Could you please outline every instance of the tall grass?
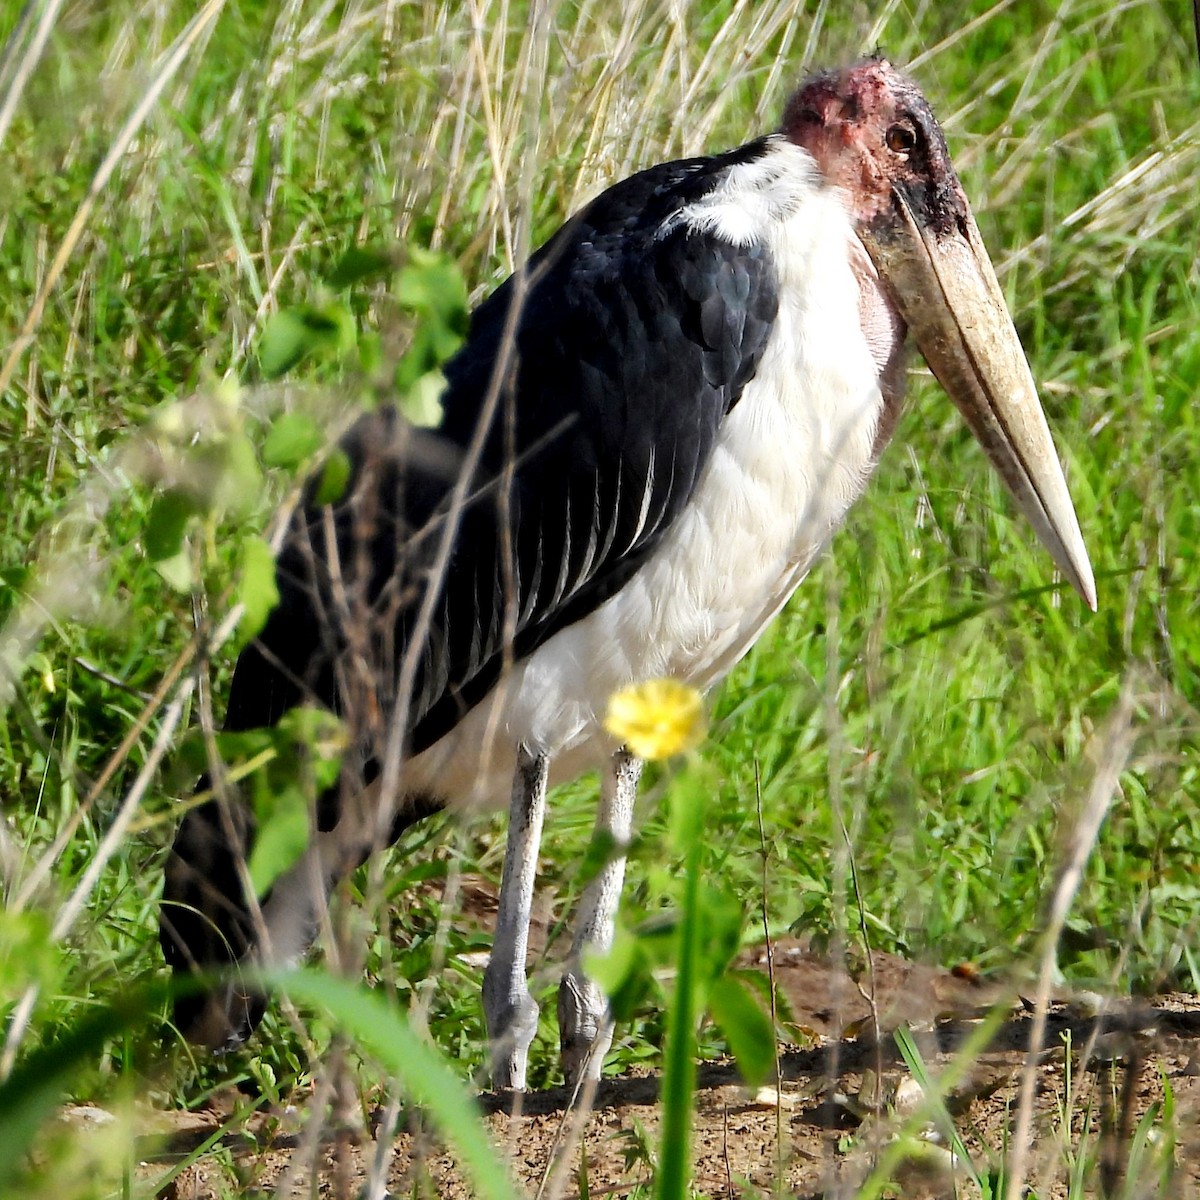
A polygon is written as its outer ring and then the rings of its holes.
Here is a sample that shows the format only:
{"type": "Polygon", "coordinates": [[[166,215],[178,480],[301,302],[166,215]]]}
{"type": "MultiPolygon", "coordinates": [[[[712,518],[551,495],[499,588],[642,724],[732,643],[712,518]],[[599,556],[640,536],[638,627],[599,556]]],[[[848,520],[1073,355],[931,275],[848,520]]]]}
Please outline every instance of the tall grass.
{"type": "MultiPolygon", "coordinates": [[[[479,298],[591,194],[641,165],[736,143],[773,125],[788,89],[805,70],[881,47],[918,77],[941,117],[1034,366],[1099,576],[1101,613],[1088,618],[1052,576],[955,414],[918,369],[897,440],[831,556],[717,697],[708,757],[718,778],[706,867],[761,903],[771,927],[1015,974],[1045,949],[1040,928],[1094,770],[1095,734],[1128,690],[1130,743],[1112,806],[1083,868],[1052,966],[1070,980],[1115,990],[1200,987],[1194,955],[1200,828],[1196,758],[1198,533],[1195,386],[1200,370],[1196,263],[1200,88],[1185,5],[1164,0],[881,4],[875,11],[794,0],[638,0],[626,5],[488,0],[298,4],[288,0],[101,6],[67,0],[0,12],[0,323],[0,466],[9,498],[0,528],[0,700],[7,716],[0,766],[0,1010],[7,1016],[0,1074],[162,969],[153,934],[163,850],[191,781],[163,769],[188,724],[218,720],[237,635],[235,608],[248,531],[272,536],[271,513],[294,489],[296,471],[242,463],[194,521],[175,562],[146,554],[156,495],[185,466],[195,431],[255,447],[279,412],[338,414],[382,393],[412,326],[384,279],[343,294],[360,332],[349,365],[312,364],[281,383],[265,382],[255,356],[264,325],[281,305],[332,300],[331,272],[348,247],[433,247],[456,261],[479,298]],[[764,896],[755,789],[760,789],[770,887],[764,896]]],[[[497,878],[502,829],[485,818],[423,830],[346,885],[370,923],[342,908],[330,954],[418,1007],[437,1044],[475,1070],[485,1059],[469,925],[457,920],[463,877],[497,878]]],[[[154,1020],[108,1038],[75,1077],[80,1097],[138,1092],[160,1105],[196,1100],[219,1076],[309,1082],[331,1043],[328,1027],[271,1017],[257,1047],[218,1065],[159,1055],[154,1020]]],[[[557,796],[542,869],[556,929],[577,899],[594,789],[586,780],[557,796]]],[[[629,921],[658,910],[670,895],[651,779],[628,891],[629,921]]],[[[90,1174],[83,1140],[27,1186],[84,1196],[129,1170],[128,1148],[90,1174]]],[[[656,1005],[646,1005],[615,1048],[618,1066],[656,1057],[664,1029],[656,1005]]],[[[553,1079],[552,1028],[535,1045],[534,1079],[553,1079]]],[[[362,1065],[362,1088],[387,1073],[362,1065]]]]}

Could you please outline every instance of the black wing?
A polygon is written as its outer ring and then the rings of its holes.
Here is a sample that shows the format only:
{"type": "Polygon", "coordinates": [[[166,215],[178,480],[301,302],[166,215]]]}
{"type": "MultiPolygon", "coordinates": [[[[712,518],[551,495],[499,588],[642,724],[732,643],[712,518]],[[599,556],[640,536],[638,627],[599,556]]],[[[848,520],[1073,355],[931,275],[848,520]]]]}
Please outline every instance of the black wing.
{"type": "Polygon", "coordinates": [[[598,608],[645,562],[693,494],[724,418],[755,371],[777,312],[777,278],[762,245],[736,246],[675,219],[680,210],[718,185],[728,167],[764,153],[761,141],[716,158],[689,160],[653,168],[612,187],[557,233],[531,260],[515,331],[515,355],[504,379],[494,380],[517,288],[511,278],[474,312],[466,345],[447,366],[444,417],[436,439],[407,430],[393,412],[364,417],[344,444],[354,468],[347,496],[331,510],[307,505],[278,563],[281,600],[256,644],[245,651],[236,670],[226,725],[234,729],[269,723],[306,697],[350,713],[366,742],[387,722],[400,660],[413,642],[417,614],[429,587],[437,588],[431,621],[424,631],[407,723],[410,753],[430,746],[491,689],[507,661],[527,656],[554,633],[598,608]],[[460,465],[496,385],[500,387],[466,505],[459,514],[449,566],[434,579],[433,560],[460,465]]]}

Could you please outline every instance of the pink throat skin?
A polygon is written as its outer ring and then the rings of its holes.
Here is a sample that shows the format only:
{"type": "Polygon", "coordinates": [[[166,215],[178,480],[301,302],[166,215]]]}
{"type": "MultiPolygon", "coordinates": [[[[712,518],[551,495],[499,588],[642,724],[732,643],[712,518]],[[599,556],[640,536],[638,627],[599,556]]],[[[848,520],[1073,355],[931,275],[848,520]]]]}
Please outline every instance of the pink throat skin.
{"type": "Polygon", "coordinates": [[[852,249],[851,264],[859,289],[859,317],[864,336],[877,367],[879,383],[884,402],[875,438],[874,455],[876,460],[892,436],[901,411],[905,384],[907,326],[884,288],[873,263],[860,243],[855,240],[852,249]]]}

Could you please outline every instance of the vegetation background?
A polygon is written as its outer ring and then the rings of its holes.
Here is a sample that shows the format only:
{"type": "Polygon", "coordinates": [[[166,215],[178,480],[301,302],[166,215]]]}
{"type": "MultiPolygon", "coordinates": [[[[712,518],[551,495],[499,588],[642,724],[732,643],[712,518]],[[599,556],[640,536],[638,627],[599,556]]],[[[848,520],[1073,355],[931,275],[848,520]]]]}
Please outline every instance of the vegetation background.
{"type": "MultiPolygon", "coordinates": [[[[1051,894],[1099,763],[1120,773],[1053,962],[1060,979],[1106,992],[1197,991],[1198,703],[1196,382],[1200,375],[1197,265],[1200,74],[1185,0],[1009,0],[954,6],[926,0],[837,5],[797,0],[632,0],[624,5],[515,0],[221,0],[98,5],[76,0],[0,7],[0,465],[7,497],[0,523],[0,887],[1,1079],[57,1038],[163,976],[155,931],[163,852],[191,785],[185,729],[219,722],[228,671],[249,627],[234,605],[260,606],[273,514],[356,406],[394,398],[427,415],[436,338],[453,336],[457,270],[476,301],[589,196],[642,165],[735,144],[774,125],[788,90],[805,71],[880,48],[917,77],[941,117],[1039,382],[1098,575],[1100,612],[1091,617],[1054,576],[946,399],[916,365],[907,412],[868,495],[789,609],[713,700],[706,868],[778,930],[1016,978],[1033,967],[1051,894]]],[[[486,815],[423,827],[343,889],[365,903],[338,908],[341,957],[419,1008],[435,1043],[466,1073],[483,1065],[476,928],[456,919],[462,881],[497,880],[504,826],[486,815]]],[[[345,1051],[324,1023],[272,1015],[256,1043],[219,1063],[197,1062],[160,1028],[157,1012],[90,1042],[73,1063],[74,1096],[193,1105],[229,1077],[284,1095],[345,1051]]],[[[553,932],[577,899],[596,783],[586,779],[556,796],[541,875],[553,932]]],[[[625,910],[631,925],[672,898],[659,776],[645,788],[625,910]]],[[[91,1196],[129,1185],[129,1147],[102,1162],[70,1138],[21,1185],[30,1195],[91,1196]]],[[[653,996],[619,1032],[612,1070],[658,1059],[664,1028],[653,996]]],[[[535,1051],[534,1081],[554,1079],[556,1033],[548,1021],[535,1051]]]]}

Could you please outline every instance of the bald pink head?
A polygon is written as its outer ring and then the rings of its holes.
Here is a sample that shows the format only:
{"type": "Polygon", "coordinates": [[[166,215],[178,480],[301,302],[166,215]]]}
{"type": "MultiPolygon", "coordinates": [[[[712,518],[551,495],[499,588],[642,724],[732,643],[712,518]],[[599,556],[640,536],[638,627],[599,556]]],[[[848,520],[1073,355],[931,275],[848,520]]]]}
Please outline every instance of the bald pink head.
{"type": "Polygon", "coordinates": [[[856,223],[862,226],[894,212],[896,188],[904,192],[909,205],[933,227],[946,231],[957,226],[968,211],[968,204],[951,162],[945,139],[925,97],[914,83],[880,57],[843,69],[820,73],[805,81],[792,96],[785,110],[782,130],[789,139],[810,152],[828,181],[846,191],[856,223]]]}

